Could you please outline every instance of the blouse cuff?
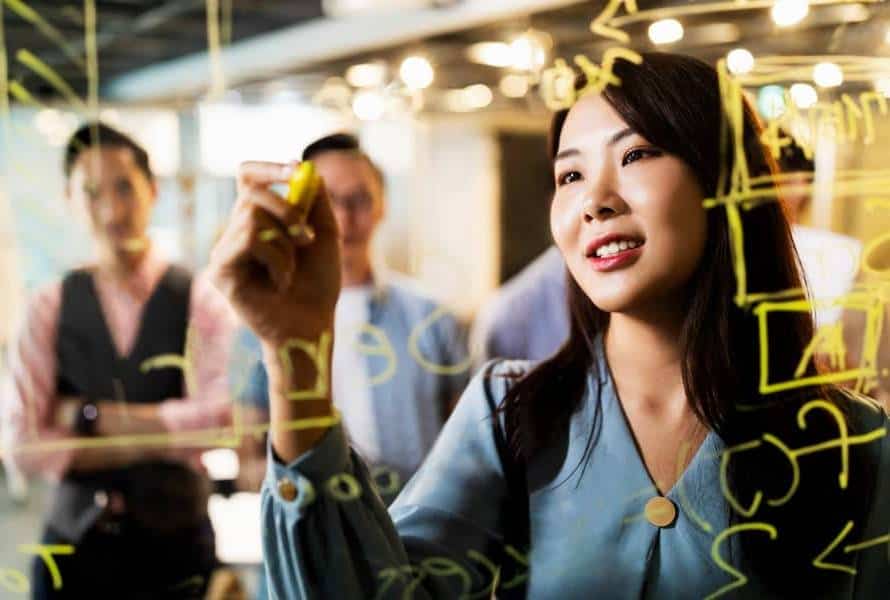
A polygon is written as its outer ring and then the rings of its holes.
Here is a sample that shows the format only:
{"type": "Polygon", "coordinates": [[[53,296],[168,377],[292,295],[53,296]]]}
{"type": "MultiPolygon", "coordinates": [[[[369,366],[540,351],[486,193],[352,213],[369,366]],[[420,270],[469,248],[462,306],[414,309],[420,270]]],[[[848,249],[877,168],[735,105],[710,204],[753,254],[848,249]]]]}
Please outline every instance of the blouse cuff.
{"type": "Polygon", "coordinates": [[[329,428],[317,445],[288,464],[283,463],[276,453],[270,440],[267,446],[267,469],[265,481],[269,496],[300,513],[314,501],[319,493],[323,493],[323,486],[328,479],[336,474],[352,472],[349,449],[341,423],[329,428]]]}

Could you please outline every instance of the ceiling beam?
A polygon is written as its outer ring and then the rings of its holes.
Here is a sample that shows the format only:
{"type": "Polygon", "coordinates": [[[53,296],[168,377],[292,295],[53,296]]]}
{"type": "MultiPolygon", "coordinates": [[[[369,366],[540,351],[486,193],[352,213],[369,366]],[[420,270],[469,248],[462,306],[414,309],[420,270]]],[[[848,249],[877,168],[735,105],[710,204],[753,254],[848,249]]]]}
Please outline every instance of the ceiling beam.
{"type": "MultiPolygon", "coordinates": [[[[221,50],[220,57],[227,86],[304,68],[321,62],[345,58],[352,55],[417,41],[430,36],[458,31],[503,20],[582,3],[584,0],[464,0],[454,6],[401,12],[397,15],[367,15],[341,19],[317,19],[235,43],[221,50]]],[[[209,53],[202,52],[137,70],[112,80],[103,89],[103,95],[110,100],[139,102],[156,101],[200,95],[212,85],[209,53]]],[[[591,7],[591,20],[596,9],[591,7]]]]}

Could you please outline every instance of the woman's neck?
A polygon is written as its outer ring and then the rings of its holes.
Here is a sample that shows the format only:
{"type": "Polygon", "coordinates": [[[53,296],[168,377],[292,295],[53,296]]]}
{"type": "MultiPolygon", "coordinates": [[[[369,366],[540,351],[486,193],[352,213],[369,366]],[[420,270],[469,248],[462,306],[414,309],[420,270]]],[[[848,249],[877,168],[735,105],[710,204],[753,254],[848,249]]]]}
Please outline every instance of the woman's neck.
{"type": "Polygon", "coordinates": [[[647,411],[680,417],[688,411],[682,375],[683,352],[680,340],[682,317],[660,312],[643,317],[614,313],[610,317],[604,341],[605,351],[610,370],[624,401],[642,404],[647,411]]]}

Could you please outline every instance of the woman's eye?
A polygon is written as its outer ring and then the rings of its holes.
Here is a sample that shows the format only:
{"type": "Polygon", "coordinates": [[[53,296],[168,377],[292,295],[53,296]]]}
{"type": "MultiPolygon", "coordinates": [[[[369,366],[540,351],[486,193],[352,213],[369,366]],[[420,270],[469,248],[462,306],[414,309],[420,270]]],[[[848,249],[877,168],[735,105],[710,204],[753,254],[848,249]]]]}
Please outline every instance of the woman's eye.
{"type": "Polygon", "coordinates": [[[655,149],[636,148],[626,153],[622,159],[622,166],[625,166],[642,158],[660,156],[661,152],[655,149]]]}
{"type": "Polygon", "coordinates": [[[575,182],[581,178],[580,173],[576,171],[571,171],[560,175],[557,179],[558,186],[561,186],[575,182]]]}

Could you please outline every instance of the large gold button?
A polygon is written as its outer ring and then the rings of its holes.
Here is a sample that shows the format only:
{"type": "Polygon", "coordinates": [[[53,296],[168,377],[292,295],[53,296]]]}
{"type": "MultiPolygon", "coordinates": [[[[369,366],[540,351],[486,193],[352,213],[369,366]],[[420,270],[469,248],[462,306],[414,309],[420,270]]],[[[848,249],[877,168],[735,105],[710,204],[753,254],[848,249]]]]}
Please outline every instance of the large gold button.
{"type": "Polygon", "coordinates": [[[279,480],[277,485],[279,494],[285,501],[292,501],[297,497],[298,491],[296,485],[289,479],[283,478],[279,480]]]}
{"type": "Polygon", "coordinates": [[[657,496],[650,499],[646,504],[644,511],[646,519],[653,525],[660,527],[666,527],[672,524],[676,518],[677,514],[677,510],[674,504],[667,498],[661,496],[657,496]]]}

